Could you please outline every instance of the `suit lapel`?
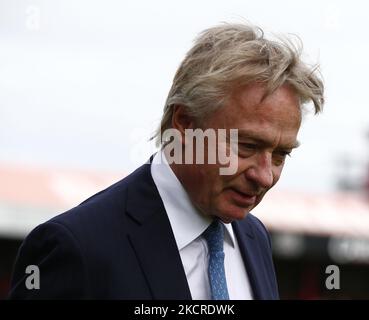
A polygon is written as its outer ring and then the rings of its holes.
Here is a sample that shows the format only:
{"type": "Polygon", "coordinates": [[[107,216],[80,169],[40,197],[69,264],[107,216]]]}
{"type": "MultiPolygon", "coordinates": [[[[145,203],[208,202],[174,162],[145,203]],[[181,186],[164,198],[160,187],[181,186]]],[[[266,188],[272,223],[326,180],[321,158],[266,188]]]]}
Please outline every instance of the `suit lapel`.
{"type": "Polygon", "coordinates": [[[128,215],[136,222],[134,227],[128,236],[139,261],[151,292],[154,299],[183,299],[190,300],[191,296],[185,273],[171,227],[163,204],[151,175],[149,163],[141,167],[133,174],[134,178],[127,191],[127,203],[126,210],[128,215]]]}
{"type": "Polygon", "coordinates": [[[251,286],[253,290],[255,300],[256,299],[270,299],[265,289],[269,287],[265,274],[264,265],[260,251],[257,239],[255,239],[255,234],[252,226],[247,216],[245,219],[238,221],[234,221],[232,225],[236,235],[240,249],[242,257],[244,261],[251,286]]]}

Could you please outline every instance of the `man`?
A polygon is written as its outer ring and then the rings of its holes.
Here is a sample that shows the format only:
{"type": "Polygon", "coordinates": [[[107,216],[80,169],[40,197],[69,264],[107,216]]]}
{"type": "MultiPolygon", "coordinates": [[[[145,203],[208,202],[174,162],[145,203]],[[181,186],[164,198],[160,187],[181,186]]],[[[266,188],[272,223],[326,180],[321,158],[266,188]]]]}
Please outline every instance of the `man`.
{"type": "Polygon", "coordinates": [[[15,299],[69,298],[78,299],[278,299],[278,291],[272,259],[270,238],[263,224],[249,212],[262,200],[265,194],[279,179],[286,157],[297,145],[296,139],[301,121],[301,107],[312,100],[317,114],[323,106],[323,84],[315,72],[302,62],[296,49],[288,43],[266,40],[261,30],[250,26],[238,24],[225,24],[203,31],[177,71],[165,106],[164,113],[156,138],[163,148],[147,163],[119,182],[95,195],[69,211],[39,226],[27,237],[19,251],[15,267],[10,298],[15,299]],[[226,164],[219,159],[211,159],[211,150],[220,150],[222,146],[235,166],[231,173],[221,174],[226,164]],[[29,290],[26,283],[28,274],[24,271],[30,264],[39,268],[40,288],[29,290]],[[191,130],[218,133],[215,140],[208,137],[204,144],[189,138],[187,133],[191,130]],[[173,139],[166,139],[167,131],[174,132],[173,139]],[[203,161],[196,161],[199,155],[203,155],[203,161]],[[237,128],[236,137],[230,133],[237,128]]]}

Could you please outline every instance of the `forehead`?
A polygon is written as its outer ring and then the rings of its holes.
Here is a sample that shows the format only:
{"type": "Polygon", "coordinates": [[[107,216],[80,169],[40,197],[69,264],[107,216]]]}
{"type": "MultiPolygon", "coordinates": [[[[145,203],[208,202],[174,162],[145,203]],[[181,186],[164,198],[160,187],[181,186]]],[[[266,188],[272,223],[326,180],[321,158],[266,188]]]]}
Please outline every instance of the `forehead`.
{"type": "Polygon", "coordinates": [[[256,138],[281,141],[284,143],[294,144],[301,122],[301,113],[299,99],[292,88],[287,85],[283,85],[271,94],[265,97],[265,87],[259,84],[255,84],[239,88],[233,92],[225,106],[216,111],[209,119],[209,126],[220,128],[237,129],[245,136],[256,136],[256,138]]]}
{"type": "Polygon", "coordinates": [[[241,116],[255,118],[263,118],[267,119],[269,117],[276,121],[281,121],[285,122],[289,120],[293,121],[301,119],[301,110],[299,100],[299,98],[293,89],[288,85],[284,85],[280,87],[272,93],[266,96],[266,88],[261,84],[250,84],[252,85],[245,86],[238,89],[233,92],[225,108],[229,108],[229,112],[234,112],[241,116]]]}

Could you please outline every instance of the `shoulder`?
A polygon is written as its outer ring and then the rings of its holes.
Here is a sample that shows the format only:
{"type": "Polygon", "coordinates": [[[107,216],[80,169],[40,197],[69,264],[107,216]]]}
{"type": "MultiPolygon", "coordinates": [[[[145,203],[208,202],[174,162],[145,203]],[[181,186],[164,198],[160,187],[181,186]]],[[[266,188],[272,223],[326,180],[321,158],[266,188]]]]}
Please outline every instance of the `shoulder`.
{"type": "Polygon", "coordinates": [[[122,228],[126,224],[125,219],[126,203],[129,196],[130,187],[141,182],[147,172],[147,167],[144,165],[126,177],[105,189],[90,197],[77,206],[63,213],[56,216],[47,222],[55,223],[63,226],[75,235],[83,233],[84,234],[89,233],[92,238],[104,233],[108,234],[118,227],[122,228]]]}
{"type": "Polygon", "coordinates": [[[78,243],[71,232],[61,224],[54,222],[48,222],[37,226],[26,238],[19,250],[13,273],[11,288],[9,295],[9,299],[35,299],[58,298],[65,296],[73,298],[84,297],[85,295],[84,285],[85,281],[83,273],[84,267],[84,261],[78,243]],[[28,290],[26,281],[28,277],[27,270],[29,266],[37,267],[38,273],[41,280],[41,288],[38,290],[28,290]],[[60,291],[54,288],[62,288],[60,291]]]}
{"type": "Polygon", "coordinates": [[[135,172],[125,178],[86,200],[79,205],[64,213],[57,216],[33,229],[23,242],[19,250],[13,272],[12,287],[9,298],[16,299],[58,298],[62,297],[77,298],[86,298],[92,292],[89,288],[92,284],[92,278],[111,267],[112,256],[119,252],[130,252],[127,248],[129,246],[126,234],[133,222],[129,220],[124,212],[130,186],[143,178],[139,173],[135,172]],[[25,287],[26,269],[30,265],[38,266],[42,279],[41,290],[29,290],[25,287]]]}

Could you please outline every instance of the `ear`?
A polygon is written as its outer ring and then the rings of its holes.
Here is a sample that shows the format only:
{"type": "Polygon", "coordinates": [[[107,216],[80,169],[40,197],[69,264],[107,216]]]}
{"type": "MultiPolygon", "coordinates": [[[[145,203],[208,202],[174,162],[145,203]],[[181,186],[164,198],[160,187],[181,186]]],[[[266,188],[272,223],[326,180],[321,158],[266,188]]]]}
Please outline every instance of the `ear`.
{"type": "Polygon", "coordinates": [[[185,129],[194,129],[195,125],[195,122],[193,118],[188,113],[185,106],[181,105],[174,105],[173,107],[174,109],[172,117],[172,127],[173,129],[177,129],[180,133],[182,137],[182,141],[184,141],[185,129]]]}

